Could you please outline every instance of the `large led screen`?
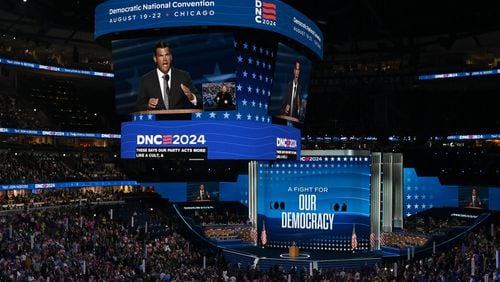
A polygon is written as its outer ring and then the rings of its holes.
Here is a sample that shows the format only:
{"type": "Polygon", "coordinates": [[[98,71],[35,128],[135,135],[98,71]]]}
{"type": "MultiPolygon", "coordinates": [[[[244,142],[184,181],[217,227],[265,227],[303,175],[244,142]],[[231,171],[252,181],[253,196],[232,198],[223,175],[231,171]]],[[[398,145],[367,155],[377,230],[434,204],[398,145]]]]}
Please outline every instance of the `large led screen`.
{"type": "MultiPolygon", "coordinates": [[[[141,86],[141,81],[144,76],[157,68],[154,58],[154,47],[159,42],[166,42],[171,46],[170,50],[172,57],[171,67],[183,70],[189,74],[199,96],[196,107],[201,109],[209,104],[211,111],[218,109],[209,103],[212,97],[202,97],[204,86],[207,90],[207,85],[218,86],[213,91],[220,91],[221,86],[225,83],[234,91],[235,73],[235,62],[234,37],[232,33],[208,33],[206,34],[188,34],[117,40],[113,40],[113,62],[115,77],[116,99],[116,109],[118,114],[128,114],[142,110],[137,104],[137,99],[141,86]]],[[[155,83],[149,83],[148,87],[153,87],[160,91],[160,82],[156,81],[155,83]]],[[[223,106],[221,110],[229,110],[223,106]]],[[[176,78],[172,75],[172,82],[176,78]]],[[[171,92],[179,89],[170,89],[171,92]]]]}
{"type": "Polygon", "coordinates": [[[303,122],[306,115],[307,100],[309,95],[309,91],[311,68],[311,61],[293,49],[281,43],[278,46],[273,83],[272,92],[269,104],[269,115],[281,118],[287,118],[299,122],[303,122]]]}
{"type": "Polygon", "coordinates": [[[343,157],[319,161],[302,162],[294,161],[285,161],[272,164],[259,163],[258,172],[258,225],[260,230],[265,230],[267,246],[281,248],[291,246],[294,242],[302,249],[342,251],[350,251],[353,231],[356,235],[359,250],[365,250],[369,248],[368,240],[370,232],[370,157],[343,157]]]}

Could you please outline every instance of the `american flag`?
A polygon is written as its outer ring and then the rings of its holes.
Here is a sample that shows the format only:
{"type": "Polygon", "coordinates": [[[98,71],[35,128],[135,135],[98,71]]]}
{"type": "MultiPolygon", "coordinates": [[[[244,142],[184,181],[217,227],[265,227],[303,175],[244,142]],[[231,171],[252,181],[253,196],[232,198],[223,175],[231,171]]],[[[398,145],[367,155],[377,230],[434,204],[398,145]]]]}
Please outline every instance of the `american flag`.
{"type": "Polygon", "coordinates": [[[355,230],[355,224],[353,224],[353,229],[351,241],[351,247],[354,252],[355,248],[356,250],[358,246],[357,238],[355,230]]]}
{"type": "Polygon", "coordinates": [[[375,248],[376,239],[375,238],[375,234],[372,232],[370,235],[370,246],[371,250],[374,250],[375,248]]]}
{"type": "Polygon", "coordinates": [[[263,227],[261,233],[261,240],[262,246],[265,246],[267,243],[267,234],[265,226],[265,222],[263,219],[263,227]]]}

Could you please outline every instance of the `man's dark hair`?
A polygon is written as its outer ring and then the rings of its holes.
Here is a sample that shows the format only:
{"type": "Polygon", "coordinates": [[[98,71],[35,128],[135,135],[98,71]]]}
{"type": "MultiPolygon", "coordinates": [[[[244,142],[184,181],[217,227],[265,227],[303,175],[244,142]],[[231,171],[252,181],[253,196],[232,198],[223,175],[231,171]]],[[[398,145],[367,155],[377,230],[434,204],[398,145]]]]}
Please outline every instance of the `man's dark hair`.
{"type": "Polygon", "coordinates": [[[170,44],[166,42],[160,41],[161,42],[157,42],[153,50],[153,54],[156,55],[156,50],[162,48],[169,48],[169,49],[171,48],[170,44]]]}

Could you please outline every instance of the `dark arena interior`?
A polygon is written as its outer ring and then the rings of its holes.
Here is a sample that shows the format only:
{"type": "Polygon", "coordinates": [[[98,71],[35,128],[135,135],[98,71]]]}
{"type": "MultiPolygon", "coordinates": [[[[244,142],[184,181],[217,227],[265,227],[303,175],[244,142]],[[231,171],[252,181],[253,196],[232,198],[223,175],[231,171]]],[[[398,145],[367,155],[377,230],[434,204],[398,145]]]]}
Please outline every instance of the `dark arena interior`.
{"type": "Polygon", "coordinates": [[[500,110],[497,95],[500,91],[500,7],[489,2],[367,0],[363,1],[207,0],[125,1],[113,0],[1,0],[0,9],[0,281],[436,281],[500,281],[500,110]]]}

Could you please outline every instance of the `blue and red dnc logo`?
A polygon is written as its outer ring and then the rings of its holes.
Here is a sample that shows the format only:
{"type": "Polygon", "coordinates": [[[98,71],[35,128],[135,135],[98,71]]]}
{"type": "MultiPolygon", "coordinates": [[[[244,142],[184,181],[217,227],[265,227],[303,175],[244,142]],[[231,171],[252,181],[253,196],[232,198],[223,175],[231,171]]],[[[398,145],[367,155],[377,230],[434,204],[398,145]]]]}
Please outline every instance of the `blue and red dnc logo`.
{"type": "Polygon", "coordinates": [[[276,10],[276,5],[275,3],[267,2],[259,0],[255,0],[255,20],[258,24],[262,24],[272,26],[276,26],[277,14],[276,10]]]}
{"type": "Polygon", "coordinates": [[[279,147],[291,149],[290,148],[294,149],[297,148],[297,141],[294,139],[287,138],[283,138],[277,137],[276,142],[276,146],[279,147]]]}

